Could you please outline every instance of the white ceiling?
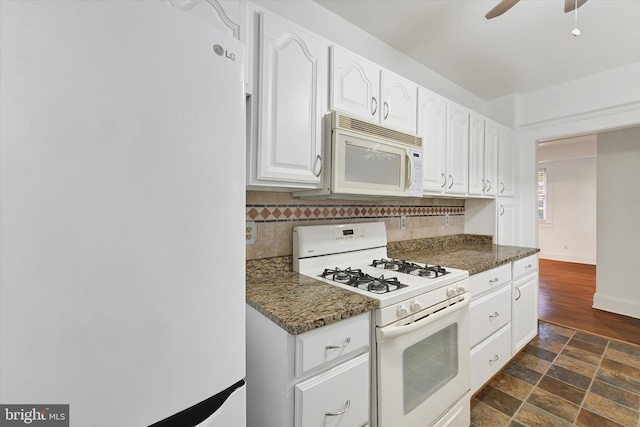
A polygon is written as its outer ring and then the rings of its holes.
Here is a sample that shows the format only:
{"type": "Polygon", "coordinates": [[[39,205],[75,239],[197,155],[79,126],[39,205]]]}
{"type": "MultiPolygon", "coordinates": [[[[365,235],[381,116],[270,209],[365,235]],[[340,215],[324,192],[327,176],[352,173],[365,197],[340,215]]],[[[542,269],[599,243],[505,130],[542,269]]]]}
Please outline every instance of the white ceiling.
{"type": "Polygon", "coordinates": [[[640,0],[590,0],[578,9],[578,27],[582,34],[576,38],[572,34],[575,17],[573,12],[565,14],[563,8],[564,0],[522,0],[501,16],[488,20],[483,16],[500,0],[314,0],[319,4],[481,98],[487,100],[513,93],[525,93],[640,61],[640,0]]]}

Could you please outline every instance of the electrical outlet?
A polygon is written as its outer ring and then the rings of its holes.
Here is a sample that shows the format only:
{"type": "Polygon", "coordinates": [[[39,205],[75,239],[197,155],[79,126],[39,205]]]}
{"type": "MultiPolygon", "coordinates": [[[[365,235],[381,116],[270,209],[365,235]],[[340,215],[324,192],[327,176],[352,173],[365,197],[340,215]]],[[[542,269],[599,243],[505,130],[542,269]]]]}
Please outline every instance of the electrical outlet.
{"type": "Polygon", "coordinates": [[[449,215],[450,215],[449,213],[445,213],[444,218],[444,226],[447,227],[450,225],[450,220],[449,215]]]}
{"type": "Polygon", "coordinates": [[[400,230],[405,231],[407,228],[407,220],[406,215],[401,215],[400,218],[400,230]]]}
{"type": "Polygon", "coordinates": [[[256,223],[252,221],[247,221],[246,224],[246,245],[251,245],[255,244],[255,238],[257,230],[256,227],[256,223]]]}

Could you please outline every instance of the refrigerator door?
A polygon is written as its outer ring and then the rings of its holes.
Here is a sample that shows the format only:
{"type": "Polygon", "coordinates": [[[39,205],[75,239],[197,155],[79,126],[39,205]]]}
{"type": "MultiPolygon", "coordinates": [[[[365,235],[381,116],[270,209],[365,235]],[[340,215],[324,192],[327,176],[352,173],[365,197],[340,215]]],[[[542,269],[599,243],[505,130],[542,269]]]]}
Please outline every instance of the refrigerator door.
{"type": "MultiPolygon", "coordinates": [[[[245,377],[244,273],[245,269],[244,224],[245,171],[243,45],[164,1],[4,1],[0,1],[0,192],[0,402],[5,403],[70,403],[70,426],[142,426],[152,424],[221,392],[245,377]]],[[[231,407],[244,420],[244,405],[238,402],[231,407]]]]}

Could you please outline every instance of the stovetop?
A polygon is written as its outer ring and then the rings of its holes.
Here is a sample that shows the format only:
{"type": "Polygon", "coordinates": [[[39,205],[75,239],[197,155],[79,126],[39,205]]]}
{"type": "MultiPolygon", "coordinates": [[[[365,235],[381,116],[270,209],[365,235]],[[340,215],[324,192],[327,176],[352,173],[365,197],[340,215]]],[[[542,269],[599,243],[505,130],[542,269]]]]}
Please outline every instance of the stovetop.
{"type": "Polygon", "coordinates": [[[431,265],[424,262],[392,259],[387,256],[386,247],[386,231],[384,223],[361,223],[355,224],[294,227],[294,271],[361,294],[378,300],[380,309],[462,281],[469,276],[467,271],[440,266],[431,265]]]}

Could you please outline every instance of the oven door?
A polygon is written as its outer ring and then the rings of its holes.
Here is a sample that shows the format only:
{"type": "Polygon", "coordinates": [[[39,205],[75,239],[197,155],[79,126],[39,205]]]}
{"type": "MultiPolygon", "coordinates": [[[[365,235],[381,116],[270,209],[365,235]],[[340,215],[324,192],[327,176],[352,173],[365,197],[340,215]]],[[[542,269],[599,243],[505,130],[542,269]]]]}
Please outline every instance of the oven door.
{"type": "MultiPolygon", "coordinates": [[[[471,294],[465,293],[454,298],[455,305],[449,300],[390,325],[376,329],[377,349],[377,373],[378,426],[383,427],[395,426],[412,427],[430,426],[438,421],[454,405],[463,398],[469,399],[467,392],[470,388],[470,363],[468,306],[471,294]]],[[[457,411],[448,412],[455,418],[444,424],[451,426],[468,425],[470,416],[467,404],[464,413],[457,411]]]]}

